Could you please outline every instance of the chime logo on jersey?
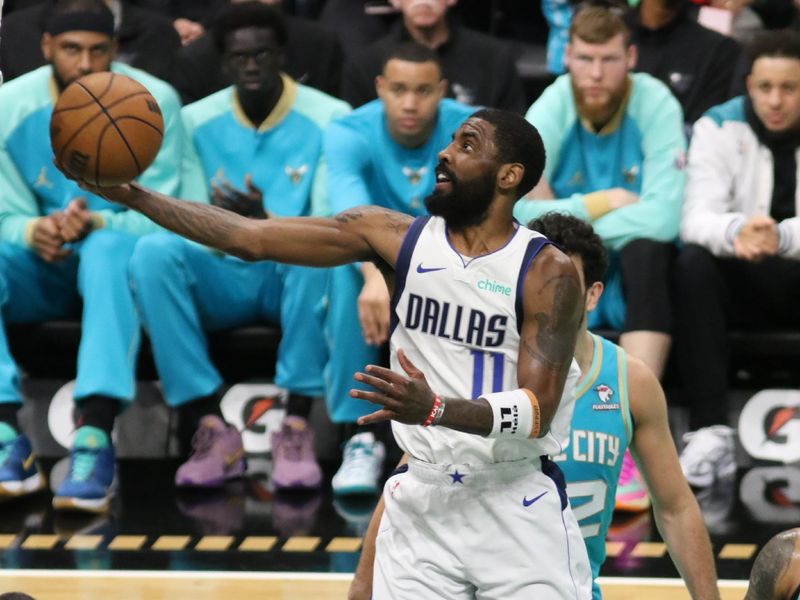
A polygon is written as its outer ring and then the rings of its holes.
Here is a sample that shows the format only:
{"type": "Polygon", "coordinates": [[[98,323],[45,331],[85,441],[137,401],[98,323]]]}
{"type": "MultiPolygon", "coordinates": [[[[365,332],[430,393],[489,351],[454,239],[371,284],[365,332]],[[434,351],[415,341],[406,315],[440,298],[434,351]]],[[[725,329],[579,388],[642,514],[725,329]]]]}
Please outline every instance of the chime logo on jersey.
{"type": "Polygon", "coordinates": [[[595,403],[592,407],[595,411],[618,410],[620,406],[618,402],[609,402],[614,395],[614,390],[605,384],[600,384],[593,388],[601,401],[601,403],[595,403]]]}
{"type": "Polygon", "coordinates": [[[742,444],[747,452],[754,458],[775,461],[788,464],[800,461],[800,392],[792,390],[764,390],[754,395],[747,403],[740,414],[738,430],[742,444]]]}

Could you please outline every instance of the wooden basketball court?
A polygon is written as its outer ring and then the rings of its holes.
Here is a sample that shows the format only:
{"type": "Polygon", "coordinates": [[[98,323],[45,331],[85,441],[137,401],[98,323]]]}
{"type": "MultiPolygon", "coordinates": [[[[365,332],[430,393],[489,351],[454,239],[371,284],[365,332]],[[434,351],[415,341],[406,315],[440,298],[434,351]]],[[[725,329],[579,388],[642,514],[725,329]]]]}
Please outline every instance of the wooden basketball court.
{"type": "MultiPolygon", "coordinates": [[[[0,572],[0,592],[23,591],[38,600],[105,600],[120,599],[175,600],[186,598],[197,600],[235,599],[242,600],[340,600],[346,599],[350,576],[343,574],[244,573],[226,572],[199,572],[79,571],[7,570],[0,572]]],[[[601,578],[604,600],[689,600],[689,595],[681,581],[668,579],[601,578]]],[[[722,600],[742,600],[746,589],[746,581],[722,581],[720,585],[722,600]]]]}

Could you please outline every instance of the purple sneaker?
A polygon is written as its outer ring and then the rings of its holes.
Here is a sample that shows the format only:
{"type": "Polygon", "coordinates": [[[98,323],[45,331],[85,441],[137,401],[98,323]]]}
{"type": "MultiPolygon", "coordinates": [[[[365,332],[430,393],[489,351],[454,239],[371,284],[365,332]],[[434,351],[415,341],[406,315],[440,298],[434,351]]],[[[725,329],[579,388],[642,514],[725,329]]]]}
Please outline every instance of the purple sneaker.
{"type": "Polygon", "coordinates": [[[175,477],[176,487],[191,487],[212,488],[222,486],[226,480],[243,476],[245,472],[244,450],[240,433],[236,428],[227,424],[217,416],[207,415],[201,419],[200,424],[192,439],[193,452],[189,459],[179,467],[175,477]]]}
{"type": "Polygon", "coordinates": [[[287,416],[283,422],[280,431],[273,432],[271,438],[273,462],[272,481],[275,489],[317,489],[321,486],[322,476],[320,467],[316,461],[314,447],[313,434],[304,418],[294,416],[287,416]]]}

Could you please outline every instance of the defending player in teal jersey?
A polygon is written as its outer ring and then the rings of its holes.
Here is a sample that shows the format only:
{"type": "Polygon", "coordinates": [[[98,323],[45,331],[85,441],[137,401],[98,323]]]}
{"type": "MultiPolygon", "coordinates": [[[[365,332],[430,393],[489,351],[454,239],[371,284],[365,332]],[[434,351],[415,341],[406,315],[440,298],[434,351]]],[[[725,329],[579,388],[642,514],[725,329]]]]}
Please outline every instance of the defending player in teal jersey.
{"type": "Polygon", "coordinates": [[[602,242],[589,225],[577,218],[558,213],[550,213],[528,223],[529,227],[543,234],[573,258],[585,289],[587,314],[583,320],[576,347],[575,355],[583,375],[576,385],[576,402],[571,423],[570,442],[565,453],[554,458],[564,473],[571,506],[579,523],[587,548],[594,578],[593,597],[597,600],[602,596],[596,579],[606,556],[605,536],[612,519],[615,494],[625,450],[629,446],[643,473],[652,497],[656,522],[673,560],[694,599],[718,599],[714,561],[708,536],[699,507],[682,473],[668,424],[665,397],[658,380],[643,362],[627,354],[618,346],[587,331],[588,315],[597,305],[603,290],[602,279],[608,262],[602,242]]]}
{"type": "MultiPolygon", "coordinates": [[[[53,8],[41,45],[49,64],[17,78],[0,89],[0,303],[3,323],[32,323],[60,319],[83,318],[74,395],[82,419],[72,444],[69,474],[57,488],[54,507],[101,512],[108,507],[115,462],[110,436],[116,415],[135,398],[135,370],[141,328],[128,284],[127,266],[135,244],[141,235],[158,229],[150,220],[82,190],[55,168],[49,137],[49,123],[54,103],[63,88],[83,75],[110,70],[133,78],[144,84],[158,101],[165,120],[164,141],[156,159],[139,180],[166,193],[178,192],[182,132],[177,95],[168,84],[138,70],[113,61],[116,48],[113,14],[102,0],[60,0],[53,8]]],[[[34,464],[30,443],[18,428],[16,413],[22,402],[16,365],[8,349],[5,332],[0,326],[0,497],[24,495],[45,485],[34,464]]]]}

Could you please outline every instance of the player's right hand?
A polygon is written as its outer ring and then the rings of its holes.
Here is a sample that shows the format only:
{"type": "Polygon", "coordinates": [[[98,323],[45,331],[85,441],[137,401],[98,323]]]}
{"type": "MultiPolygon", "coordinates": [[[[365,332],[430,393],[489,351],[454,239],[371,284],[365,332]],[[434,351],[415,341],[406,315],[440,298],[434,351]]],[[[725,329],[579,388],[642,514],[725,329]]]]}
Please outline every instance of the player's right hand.
{"type": "Polygon", "coordinates": [[[406,373],[407,377],[386,368],[375,365],[367,365],[364,372],[357,372],[354,376],[355,380],[370,386],[376,391],[354,389],[350,390],[350,396],[383,406],[382,408],[368,415],[360,417],[357,422],[361,425],[391,420],[406,424],[422,424],[429,415],[436,396],[428,384],[424,374],[409,360],[402,349],[398,349],[396,356],[400,365],[406,373]]]}
{"type": "Polygon", "coordinates": [[[49,263],[56,263],[65,259],[71,254],[71,250],[63,248],[65,241],[61,234],[58,222],[63,216],[61,213],[55,213],[39,219],[34,227],[32,239],[33,247],[36,253],[45,261],[49,263]]]}
{"type": "Polygon", "coordinates": [[[364,264],[363,272],[365,279],[364,284],[358,298],[358,314],[364,339],[370,345],[378,346],[384,343],[388,338],[390,319],[390,296],[385,280],[379,270],[373,264],[364,264]]]}

